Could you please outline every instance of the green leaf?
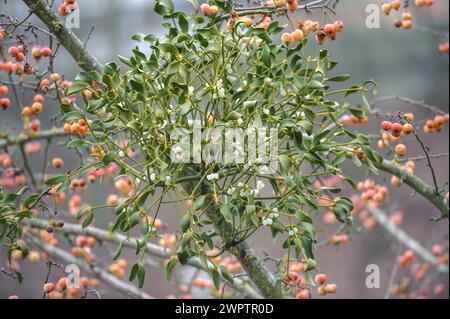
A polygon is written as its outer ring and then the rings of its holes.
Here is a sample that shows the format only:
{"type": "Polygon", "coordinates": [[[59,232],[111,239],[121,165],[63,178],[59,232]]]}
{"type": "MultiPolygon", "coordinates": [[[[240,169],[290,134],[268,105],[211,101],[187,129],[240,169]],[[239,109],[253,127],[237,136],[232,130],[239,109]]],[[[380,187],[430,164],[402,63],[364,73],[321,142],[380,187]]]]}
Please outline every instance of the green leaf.
{"type": "Polygon", "coordinates": [[[178,50],[173,44],[169,43],[161,43],[160,46],[161,50],[165,52],[170,54],[173,60],[178,54],[179,53],[178,50]]]}
{"type": "Polygon", "coordinates": [[[190,225],[190,216],[189,214],[185,214],[182,218],[180,222],[180,226],[182,233],[184,233],[189,229],[190,225]]]}
{"type": "Polygon", "coordinates": [[[166,270],[166,278],[168,282],[169,280],[170,282],[173,271],[177,263],[176,259],[174,258],[173,257],[167,265],[166,270]]]}
{"type": "Polygon", "coordinates": [[[182,31],[182,32],[187,33],[189,30],[189,23],[185,15],[181,13],[178,18],[180,27],[182,31]]]}
{"type": "Polygon", "coordinates": [[[270,50],[268,45],[266,44],[265,44],[262,50],[261,57],[262,61],[267,68],[270,68],[271,64],[270,50]]]}
{"type": "Polygon", "coordinates": [[[138,284],[139,288],[142,288],[145,282],[145,266],[143,264],[139,263],[138,273],[137,274],[138,280],[138,284]]]}
{"type": "Polygon", "coordinates": [[[371,145],[371,143],[370,139],[365,136],[361,134],[358,134],[356,138],[359,143],[363,145],[371,145]]]}
{"type": "Polygon", "coordinates": [[[362,97],[363,103],[363,110],[366,117],[370,116],[372,111],[371,112],[371,108],[370,103],[369,103],[363,93],[362,97]]]}
{"type": "Polygon", "coordinates": [[[24,207],[29,208],[39,197],[39,195],[37,194],[33,194],[26,198],[23,202],[24,207]]]}
{"type": "Polygon", "coordinates": [[[74,149],[80,146],[87,144],[87,142],[79,139],[75,139],[73,140],[72,140],[68,143],[67,143],[66,147],[69,149],[74,149]]]}
{"type": "Polygon", "coordinates": [[[220,288],[220,274],[217,268],[214,268],[212,271],[212,277],[215,288],[218,289],[220,288]]]}
{"type": "Polygon", "coordinates": [[[124,241],[122,241],[119,245],[118,247],[112,256],[113,261],[114,260],[117,260],[121,254],[122,250],[122,248],[124,241]]]}
{"type": "Polygon", "coordinates": [[[336,167],[343,163],[346,160],[347,156],[347,152],[343,151],[345,152],[341,152],[337,154],[333,160],[332,165],[336,167]]]}
{"type": "Polygon", "coordinates": [[[94,217],[94,212],[92,211],[90,211],[84,220],[82,224],[82,228],[84,228],[88,227],[91,223],[94,217]]]}
{"type": "Polygon", "coordinates": [[[171,14],[173,11],[173,5],[171,0],[159,0],[155,2],[154,10],[155,12],[162,16],[171,14]]]}
{"type": "Polygon", "coordinates": [[[228,281],[230,284],[234,284],[234,277],[230,274],[225,266],[221,265],[219,267],[222,275],[224,279],[228,281]]]}
{"type": "Polygon", "coordinates": [[[135,263],[137,264],[134,264],[132,268],[130,273],[129,280],[130,282],[134,280],[136,277],[139,270],[139,263],[135,263]]]}
{"type": "Polygon", "coordinates": [[[77,93],[81,91],[90,87],[89,84],[88,84],[84,82],[77,82],[71,85],[71,86],[67,88],[65,94],[67,95],[71,95],[75,93],[77,93]]]}
{"type": "Polygon", "coordinates": [[[344,74],[336,76],[329,78],[328,78],[324,81],[331,82],[344,82],[350,79],[350,75],[346,74],[344,74]]]}
{"type": "Polygon", "coordinates": [[[195,210],[201,210],[204,206],[206,198],[206,197],[207,196],[203,195],[199,197],[195,200],[194,205],[195,210]]]}
{"type": "Polygon", "coordinates": [[[74,110],[65,114],[61,119],[62,122],[67,122],[76,120],[85,118],[84,117],[84,116],[81,112],[74,110]]]}
{"type": "Polygon", "coordinates": [[[22,253],[22,257],[25,258],[28,256],[29,252],[28,246],[26,242],[22,241],[19,241],[18,243],[19,249],[22,253]]]}
{"type": "Polygon", "coordinates": [[[45,185],[50,186],[52,186],[62,182],[69,178],[70,177],[66,174],[64,175],[59,175],[49,179],[45,181],[45,185]]]}
{"type": "Polygon", "coordinates": [[[220,210],[219,210],[221,214],[224,218],[227,223],[231,223],[232,218],[229,206],[226,204],[224,204],[220,206],[220,210]]]}

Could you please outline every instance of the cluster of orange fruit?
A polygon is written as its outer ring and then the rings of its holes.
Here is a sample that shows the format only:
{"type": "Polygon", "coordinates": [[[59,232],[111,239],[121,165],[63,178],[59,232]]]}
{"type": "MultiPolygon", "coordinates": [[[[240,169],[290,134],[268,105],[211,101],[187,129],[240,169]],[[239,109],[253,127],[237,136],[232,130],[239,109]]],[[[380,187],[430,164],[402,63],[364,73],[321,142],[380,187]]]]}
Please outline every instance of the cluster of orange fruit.
{"type": "Polygon", "coordinates": [[[82,138],[86,136],[89,130],[88,125],[88,123],[83,119],[78,119],[80,120],[66,122],[63,127],[64,131],[65,132],[69,134],[77,134],[82,138]]]}
{"type": "Polygon", "coordinates": [[[334,40],[336,39],[337,33],[342,32],[344,28],[344,23],[341,21],[337,21],[333,23],[326,24],[322,27],[317,21],[307,20],[305,22],[299,21],[296,22],[296,28],[293,32],[289,33],[282,33],[281,40],[286,43],[296,42],[301,41],[306,37],[312,32],[315,32],[315,37],[318,44],[322,44],[329,39],[334,40]]]}
{"type": "Polygon", "coordinates": [[[444,114],[446,115],[438,115],[433,119],[427,120],[425,125],[424,126],[423,130],[425,134],[436,133],[441,132],[443,128],[443,125],[449,122],[449,114],[444,114]]]}
{"type": "Polygon", "coordinates": [[[52,50],[48,47],[44,47],[36,46],[32,48],[32,57],[37,61],[41,61],[39,60],[43,57],[51,57],[52,55],[52,50]]]}
{"type": "Polygon", "coordinates": [[[88,262],[92,262],[96,260],[96,257],[92,250],[96,243],[96,241],[94,237],[88,237],[80,236],[85,238],[81,239],[83,240],[77,238],[76,242],[76,246],[71,247],[71,252],[74,257],[86,259],[88,262]]]}
{"type": "MultiPolygon", "coordinates": [[[[411,29],[413,25],[412,18],[413,20],[412,14],[406,11],[402,13],[401,19],[396,19],[394,22],[395,27],[407,29],[411,29]]],[[[381,4],[381,8],[385,15],[389,15],[393,11],[399,11],[402,6],[402,2],[399,0],[393,0],[393,1],[381,4]]],[[[421,7],[425,7],[425,6],[429,7],[434,4],[434,0],[415,0],[416,6],[421,7]]],[[[406,9],[406,2],[404,6],[406,9]]]]}
{"type": "Polygon", "coordinates": [[[335,234],[333,235],[332,235],[329,242],[331,242],[329,243],[336,246],[339,245],[344,245],[349,243],[349,236],[346,234],[335,234]]]}
{"type": "Polygon", "coordinates": [[[118,261],[113,263],[109,266],[109,270],[114,276],[118,278],[122,278],[124,277],[126,272],[125,272],[127,265],[127,261],[124,259],[119,259],[118,261]]]}
{"type": "Polygon", "coordinates": [[[359,118],[354,116],[344,115],[341,119],[342,124],[345,126],[351,126],[359,124],[367,124],[368,122],[368,118],[366,117],[359,118]]]}
{"type": "Polygon", "coordinates": [[[76,299],[80,297],[85,290],[89,287],[96,290],[100,285],[100,281],[95,278],[90,279],[86,277],[80,277],[79,282],[79,287],[71,287],[69,279],[65,277],[57,279],[56,284],[51,282],[46,283],[43,287],[43,291],[48,299],[76,299]]]}
{"type": "Polygon", "coordinates": [[[329,284],[326,284],[327,278],[328,277],[324,274],[317,274],[315,277],[315,281],[318,286],[319,284],[318,290],[318,294],[322,296],[329,294],[335,294],[337,291],[337,285],[333,283],[329,284]]]}
{"type": "Polygon", "coordinates": [[[43,107],[44,97],[40,94],[35,94],[33,97],[31,106],[25,106],[22,110],[22,115],[24,116],[28,116],[28,117],[36,115],[42,112],[43,111],[43,107]]]}
{"type": "Polygon", "coordinates": [[[379,185],[372,179],[368,179],[363,182],[362,181],[357,184],[357,190],[362,193],[360,196],[361,200],[377,207],[380,207],[384,201],[389,192],[387,187],[379,185]]]}
{"type": "MultiPolygon", "coordinates": [[[[393,137],[398,138],[402,136],[404,134],[408,135],[414,132],[414,129],[412,125],[408,123],[404,124],[397,123],[393,123],[389,121],[383,121],[381,124],[381,128],[386,131],[390,131],[393,137]]],[[[409,121],[413,121],[415,119],[412,117],[407,116],[409,121]]]]}

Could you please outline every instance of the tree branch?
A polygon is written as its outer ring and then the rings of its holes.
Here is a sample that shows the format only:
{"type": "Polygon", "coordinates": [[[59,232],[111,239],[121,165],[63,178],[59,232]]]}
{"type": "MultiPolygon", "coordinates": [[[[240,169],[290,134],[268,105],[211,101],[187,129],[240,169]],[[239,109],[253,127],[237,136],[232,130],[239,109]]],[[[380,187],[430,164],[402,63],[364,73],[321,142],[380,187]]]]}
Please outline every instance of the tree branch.
{"type": "Polygon", "coordinates": [[[448,218],[449,214],[449,210],[448,203],[444,196],[440,193],[436,193],[435,189],[419,178],[409,172],[397,164],[391,161],[385,160],[378,168],[383,171],[387,172],[400,178],[404,183],[408,185],[435,205],[441,212],[443,218],[448,218]]]}
{"type": "Polygon", "coordinates": [[[56,37],[61,45],[63,45],[72,56],[80,67],[87,72],[92,71],[101,71],[101,66],[97,60],[87,49],[82,42],[64,23],[61,19],[48,5],[44,0],[22,0],[29,7],[31,12],[35,14],[49,29],[56,37]]]}
{"type": "MultiPolygon", "coordinates": [[[[62,233],[75,235],[92,236],[99,240],[110,242],[130,248],[135,249],[136,247],[136,239],[124,236],[116,233],[112,234],[109,232],[98,228],[92,227],[83,228],[79,225],[66,223],[61,230],[62,233]]],[[[233,284],[231,287],[242,294],[245,298],[259,299],[262,297],[244,281],[236,277],[233,284]]],[[[154,256],[165,259],[169,258],[173,255],[171,251],[169,251],[164,248],[148,242],[146,249],[147,253],[154,256]]],[[[32,228],[47,229],[48,225],[48,221],[37,219],[30,219],[25,222],[32,228]]],[[[194,267],[205,270],[205,268],[198,257],[195,257],[188,259],[187,264],[194,267]]]]}
{"type": "Polygon", "coordinates": [[[437,259],[432,253],[413,238],[411,237],[405,232],[390,221],[386,213],[379,209],[370,205],[365,206],[373,216],[386,231],[387,231],[400,242],[413,251],[425,261],[428,262],[437,268],[440,272],[447,273],[449,272],[448,266],[438,264],[437,259]]]}
{"type": "Polygon", "coordinates": [[[22,146],[27,143],[32,141],[39,140],[43,140],[51,138],[65,137],[69,135],[62,129],[49,129],[51,130],[42,131],[37,135],[33,135],[14,137],[8,134],[0,133],[0,148],[2,148],[13,145],[22,146]]]}
{"type": "MultiPolygon", "coordinates": [[[[228,251],[234,255],[239,261],[248,274],[250,278],[260,290],[264,297],[270,299],[283,299],[283,294],[281,280],[275,277],[246,241],[233,237],[234,230],[231,224],[227,223],[219,212],[219,207],[212,201],[208,202],[209,207],[206,211],[206,213],[213,223],[217,232],[222,239],[228,251]]],[[[205,184],[201,186],[208,188],[209,186],[205,184]]],[[[204,190],[205,194],[211,193],[204,190]]]]}
{"type": "Polygon", "coordinates": [[[34,242],[39,248],[55,258],[59,259],[63,261],[68,264],[74,264],[78,265],[81,269],[94,275],[106,283],[110,286],[118,290],[131,295],[136,296],[143,299],[151,299],[155,298],[150,295],[130,284],[115,277],[106,271],[101,268],[94,265],[89,264],[81,259],[76,258],[69,253],[64,250],[44,243],[34,238],[34,242]]]}

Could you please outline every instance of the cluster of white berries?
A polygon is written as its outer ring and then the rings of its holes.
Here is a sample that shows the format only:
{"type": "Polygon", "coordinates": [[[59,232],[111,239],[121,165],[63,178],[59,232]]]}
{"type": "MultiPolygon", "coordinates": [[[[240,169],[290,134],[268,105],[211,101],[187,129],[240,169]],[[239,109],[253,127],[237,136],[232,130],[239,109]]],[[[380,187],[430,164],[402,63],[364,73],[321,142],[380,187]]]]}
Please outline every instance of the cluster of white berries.
{"type": "Polygon", "coordinates": [[[278,208],[274,207],[271,213],[269,213],[268,217],[262,219],[262,224],[265,226],[271,226],[273,223],[274,219],[277,219],[279,216],[278,208]]]}
{"type": "Polygon", "coordinates": [[[165,184],[168,185],[170,185],[172,180],[173,179],[169,176],[166,176],[165,180],[165,184]]]}
{"type": "Polygon", "coordinates": [[[195,90],[193,86],[189,86],[188,89],[188,94],[189,96],[193,96],[194,92],[194,90],[195,90]]]}
{"type": "Polygon", "coordinates": [[[262,223],[265,226],[271,226],[273,223],[273,219],[272,219],[268,217],[269,218],[263,218],[262,223]]]}
{"type": "Polygon", "coordinates": [[[294,227],[290,230],[289,231],[289,236],[291,236],[291,237],[296,235],[298,231],[298,228],[294,227]]]}
{"type": "Polygon", "coordinates": [[[150,175],[149,176],[150,180],[153,182],[155,181],[157,177],[156,172],[154,168],[150,168],[149,171],[150,175]]]}
{"type": "Polygon", "coordinates": [[[209,181],[219,180],[219,174],[217,173],[213,173],[208,175],[207,175],[206,179],[209,181]]]}

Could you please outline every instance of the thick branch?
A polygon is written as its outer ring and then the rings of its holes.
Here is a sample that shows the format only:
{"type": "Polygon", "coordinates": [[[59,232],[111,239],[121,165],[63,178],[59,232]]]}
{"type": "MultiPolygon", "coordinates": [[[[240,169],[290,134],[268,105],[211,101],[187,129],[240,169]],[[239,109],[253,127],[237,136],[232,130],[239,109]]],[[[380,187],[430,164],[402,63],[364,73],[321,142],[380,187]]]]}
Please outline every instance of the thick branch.
{"type": "Polygon", "coordinates": [[[393,162],[386,160],[385,159],[381,165],[378,168],[383,171],[387,172],[398,177],[406,184],[412,188],[427,199],[437,207],[441,212],[443,217],[448,218],[449,214],[449,210],[448,203],[444,196],[440,193],[436,193],[435,189],[419,178],[414,175],[410,173],[399,165],[393,162]]]}
{"type": "Polygon", "coordinates": [[[370,212],[377,220],[381,226],[400,242],[413,251],[425,261],[429,263],[438,268],[439,271],[446,273],[448,273],[448,267],[444,265],[439,265],[435,256],[427,249],[401,229],[391,222],[386,214],[381,210],[368,204],[367,208],[370,212]]]}
{"type": "Polygon", "coordinates": [[[96,71],[100,71],[101,67],[97,60],[87,49],[84,44],[64,23],[61,19],[48,5],[45,0],[22,0],[30,9],[49,29],[56,37],[61,45],[65,47],[66,49],[72,56],[80,67],[87,72],[95,70],[96,71]]]}
{"type": "Polygon", "coordinates": [[[94,275],[101,280],[106,283],[110,286],[118,290],[131,295],[144,299],[153,299],[153,297],[132,285],[115,277],[106,271],[99,267],[91,265],[84,261],[80,259],[76,258],[69,253],[64,250],[44,243],[38,240],[35,240],[34,243],[41,249],[53,257],[61,260],[68,264],[74,264],[78,265],[81,269],[94,275]]]}
{"type": "MultiPolygon", "coordinates": [[[[93,227],[82,228],[80,225],[66,223],[61,230],[63,233],[76,235],[91,236],[101,241],[111,242],[119,245],[120,243],[124,247],[135,249],[136,247],[136,239],[117,234],[112,234],[107,231],[93,227]]],[[[242,294],[245,298],[259,299],[262,297],[255,291],[244,281],[236,277],[231,287],[242,294]]],[[[152,243],[147,244],[146,252],[150,255],[165,259],[172,257],[172,252],[152,243]]],[[[48,221],[37,219],[32,219],[27,221],[27,223],[30,227],[42,229],[47,229],[48,225],[48,221]]],[[[188,260],[187,264],[194,267],[205,270],[204,267],[199,258],[193,257],[188,260]]]]}
{"type": "Polygon", "coordinates": [[[27,143],[33,141],[38,140],[42,140],[56,138],[68,136],[69,135],[62,130],[64,129],[52,129],[40,132],[38,135],[31,135],[19,137],[15,137],[10,135],[0,133],[0,148],[2,148],[13,145],[22,146],[27,143]]]}
{"type": "MultiPolygon", "coordinates": [[[[233,226],[225,221],[221,214],[219,212],[219,208],[214,202],[209,202],[209,207],[206,212],[213,223],[219,235],[222,239],[225,245],[225,248],[238,259],[248,274],[250,278],[260,290],[265,298],[274,299],[283,299],[283,294],[281,280],[273,275],[256,253],[247,242],[233,236],[234,232],[233,226]]],[[[205,191],[206,194],[211,192],[205,191]]]]}
{"type": "MultiPolygon", "coordinates": [[[[284,6],[277,7],[273,7],[259,6],[260,7],[236,8],[236,11],[239,16],[256,15],[271,14],[275,14],[281,12],[286,12],[287,8],[284,6]]],[[[324,8],[330,6],[332,0],[317,0],[307,3],[298,6],[298,11],[303,10],[308,11],[314,9],[324,8]]],[[[225,20],[230,18],[231,16],[230,14],[226,14],[221,17],[221,19],[225,20]]],[[[334,0],[332,5],[333,7],[338,0],[334,0]]]]}

